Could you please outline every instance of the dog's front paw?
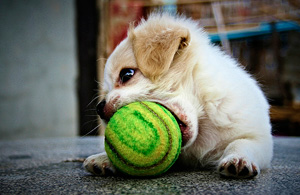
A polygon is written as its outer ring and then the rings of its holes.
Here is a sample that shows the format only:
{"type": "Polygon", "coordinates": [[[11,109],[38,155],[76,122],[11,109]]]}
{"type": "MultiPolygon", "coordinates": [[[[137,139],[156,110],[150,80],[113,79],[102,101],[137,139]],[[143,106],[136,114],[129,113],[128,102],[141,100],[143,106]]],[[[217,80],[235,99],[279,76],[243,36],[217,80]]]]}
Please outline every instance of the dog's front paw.
{"type": "Polygon", "coordinates": [[[116,173],[116,169],[115,168],[109,159],[106,153],[104,153],[106,152],[90,156],[84,161],[83,165],[84,167],[87,171],[96,175],[105,176],[112,175],[116,173]]]}
{"type": "Polygon", "coordinates": [[[221,175],[229,177],[246,178],[253,177],[258,175],[260,171],[258,166],[253,162],[252,162],[248,159],[244,157],[239,157],[232,155],[225,157],[221,162],[218,167],[218,170],[221,175]]]}

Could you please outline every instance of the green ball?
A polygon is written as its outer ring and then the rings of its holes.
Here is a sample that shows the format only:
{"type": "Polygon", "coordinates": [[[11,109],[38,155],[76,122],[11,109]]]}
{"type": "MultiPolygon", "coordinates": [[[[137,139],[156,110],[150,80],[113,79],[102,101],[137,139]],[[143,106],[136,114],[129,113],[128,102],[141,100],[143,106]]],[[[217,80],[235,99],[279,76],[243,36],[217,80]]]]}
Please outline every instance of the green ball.
{"type": "Polygon", "coordinates": [[[154,176],[159,175],[167,171],[174,163],[180,154],[182,141],[180,128],[175,118],[169,110],[158,104],[151,102],[143,101],[145,102],[135,102],[127,105],[119,109],[110,120],[105,131],[105,149],[108,156],[112,163],[119,171],[132,176],[154,176]]]}

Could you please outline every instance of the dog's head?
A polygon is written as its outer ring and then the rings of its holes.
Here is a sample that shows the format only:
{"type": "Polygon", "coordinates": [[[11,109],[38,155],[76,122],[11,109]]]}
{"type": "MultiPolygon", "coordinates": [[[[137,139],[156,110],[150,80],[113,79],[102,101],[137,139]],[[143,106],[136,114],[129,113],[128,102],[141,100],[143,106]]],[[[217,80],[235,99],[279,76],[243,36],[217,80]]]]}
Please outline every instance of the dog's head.
{"type": "Polygon", "coordinates": [[[180,17],[175,18],[165,14],[155,14],[150,16],[147,21],[143,21],[135,28],[131,27],[128,32],[128,37],[120,43],[108,59],[105,67],[103,88],[105,96],[101,102],[97,105],[97,111],[105,125],[120,106],[121,107],[132,102],[139,101],[151,101],[159,103],[169,109],[175,116],[181,129],[183,138],[183,146],[187,147],[193,143],[198,133],[197,121],[198,117],[197,109],[199,102],[195,85],[194,74],[196,66],[196,58],[194,53],[195,45],[192,40],[190,26],[195,26],[191,21],[180,17]]]}

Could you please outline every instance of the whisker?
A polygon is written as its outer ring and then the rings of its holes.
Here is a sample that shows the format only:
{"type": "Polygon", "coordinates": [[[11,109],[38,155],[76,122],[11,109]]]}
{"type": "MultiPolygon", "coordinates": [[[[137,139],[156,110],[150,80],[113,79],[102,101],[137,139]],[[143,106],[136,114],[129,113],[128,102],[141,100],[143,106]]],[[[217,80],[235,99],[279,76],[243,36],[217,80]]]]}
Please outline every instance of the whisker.
{"type": "Polygon", "coordinates": [[[92,99],[92,100],[86,107],[90,106],[95,100],[99,98],[98,94],[96,97],[92,99]]]}
{"type": "Polygon", "coordinates": [[[99,85],[102,85],[102,83],[96,79],[93,80],[99,85]]]}
{"type": "Polygon", "coordinates": [[[86,122],[81,126],[83,127],[91,123],[96,122],[99,120],[97,119],[93,119],[95,120],[91,120],[86,122]]]}
{"type": "Polygon", "coordinates": [[[92,111],[96,111],[96,109],[86,109],[83,111],[87,112],[92,111]]]}
{"type": "Polygon", "coordinates": [[[80,137],[84,138],[85,137],[97,129],[98,133],[99,132],[98,128],[102,125],[100,124],[98,125],[90,131],[89,132],[82,136],[80,137]]]}

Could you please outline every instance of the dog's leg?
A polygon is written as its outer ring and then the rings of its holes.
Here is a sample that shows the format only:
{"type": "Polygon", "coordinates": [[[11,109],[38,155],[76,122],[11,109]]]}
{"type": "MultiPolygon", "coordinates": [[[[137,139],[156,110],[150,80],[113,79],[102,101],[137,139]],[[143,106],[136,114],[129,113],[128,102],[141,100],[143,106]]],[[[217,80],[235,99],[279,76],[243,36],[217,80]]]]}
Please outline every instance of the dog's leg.
{"type": "Polygon", "coordinates": [[[269,166],[272,156],[272,140],[270,139],[263,143],[259,141],[244,139],[238,139],[229,144],[225,150],[223,156],[222,156],[218,166],[218,172],[222,175],[232,177],[244,178],[253,177],[260,174],[260,168],[265,168],[269,166]]]}
{"type": "Polygon", "coordinates": [[[104,153],[97,154],[90,156],[84,161],[83,165],[86,170],[96,175],[105,176],[111,175],[116,173],[116,169],[115,168],[109,159],[105,151],[104,153]]]}

